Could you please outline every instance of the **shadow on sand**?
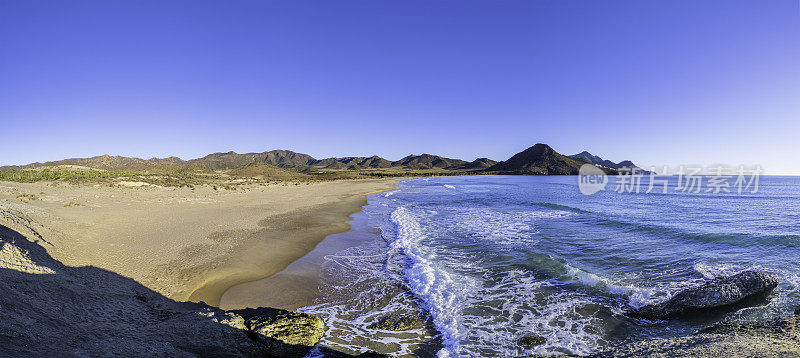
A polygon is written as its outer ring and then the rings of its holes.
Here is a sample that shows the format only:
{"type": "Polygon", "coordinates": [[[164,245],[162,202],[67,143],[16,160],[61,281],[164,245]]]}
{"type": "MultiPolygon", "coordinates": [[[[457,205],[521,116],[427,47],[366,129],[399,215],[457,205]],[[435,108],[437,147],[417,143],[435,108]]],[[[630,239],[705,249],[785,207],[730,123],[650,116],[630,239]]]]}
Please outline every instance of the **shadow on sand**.
{"type": "MultiPolygon", "coordinates": [[[[0,356],[174,356],[233,357],[238,356],[261,357],[300,357],[306,355],[311,347],[287,343],[250,331],[247,320],[257,315],[262,317],[284,313],[287,311],[268,308],[226,311],[200,303],[177,302],[149,289],[130,278],[96,267],[69,267],[52,258],[43,247],[10,228],[0,225],[0,356]]],[[[318,348],[324,356],[349,356],[323,348],[318,348]]]]}

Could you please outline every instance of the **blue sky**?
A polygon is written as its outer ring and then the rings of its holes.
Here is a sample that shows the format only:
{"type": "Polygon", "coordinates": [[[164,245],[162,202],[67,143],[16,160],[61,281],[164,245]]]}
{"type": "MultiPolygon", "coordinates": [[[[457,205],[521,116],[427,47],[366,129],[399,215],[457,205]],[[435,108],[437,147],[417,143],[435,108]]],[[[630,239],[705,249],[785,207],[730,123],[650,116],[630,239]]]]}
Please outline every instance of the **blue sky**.
{"type": "Polygon", "coordinates": [[[18,1],[0,0],[0,125],[3,141],[0,164],[16,164],[105,154],[146,157],[175,155],[187,159],[218,151],[257,152],[272,149],[290,149],[319,157],[377,154],[391,160],[424,152],[470,160],[483,155],[499,161],[540,141],[567,155],[586,150],[612,160],[630,159],[641,165],[761,164],[769,174],[800,174],[800,4],[797,0],[527,1],[18,1]]]}

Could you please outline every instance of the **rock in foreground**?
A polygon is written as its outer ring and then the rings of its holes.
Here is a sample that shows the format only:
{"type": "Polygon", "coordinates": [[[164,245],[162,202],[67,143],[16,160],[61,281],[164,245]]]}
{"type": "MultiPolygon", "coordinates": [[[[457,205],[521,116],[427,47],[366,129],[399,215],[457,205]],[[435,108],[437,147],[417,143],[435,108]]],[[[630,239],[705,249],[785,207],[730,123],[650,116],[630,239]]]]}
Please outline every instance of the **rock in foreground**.
{"type": "Polygon", "coordinates": [[[672,317],[692,312],[717,308],[737,303],[747,298],[766,293],[774,289],[778,284],[777,276],[763,271],[744,271],[732,276],[716,278],[694,288],[687,289],[678,293],[667,301],[656,304],[644,306],[630,312],[630,316],[652,319],[660,319],[672,317]]]}
{"type": "Polygon", "coordinates": [[[308,353],[309,349],[318,343],[322,338],[325,332],[324,322],[318,317],[303,313],[299,313],[277,309],[264,307],[262,308],[237,310],[229,312],[242,316],[245,320],[245,329],[262,344],[266,346],[268,351],[277,356],[303,356],[308,353]]]}

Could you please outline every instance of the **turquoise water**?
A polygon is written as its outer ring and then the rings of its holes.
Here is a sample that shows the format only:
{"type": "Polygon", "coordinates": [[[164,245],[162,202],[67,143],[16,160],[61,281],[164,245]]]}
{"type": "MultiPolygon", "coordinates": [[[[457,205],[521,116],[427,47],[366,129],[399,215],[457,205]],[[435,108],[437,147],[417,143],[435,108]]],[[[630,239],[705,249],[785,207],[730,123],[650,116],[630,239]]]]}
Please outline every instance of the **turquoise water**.
{"type": "MultiPolygon", "coordinates": [[[[361,244],[329,257],[323,270],[325,299],[303,310],[324,316],[332,328],[324,344],[355,352],[365,346],[387,353],[412,355],[465,356],[515,356],[536,353],[584,354],[631,341],[689,334],[720,321],[758,321],[790,313],[800,302],[800,177],[761,177],[759,192],[742,194],[626,193],[603,191],[587,197],[580,193],[575,176],[475,176],[415,179],[401,182],[398,190],[373,195],[363,213],[355,216],[354,231],[376,232],[361,244]],[[769,299],[754,306],[691,319],[660,321],[637,320],[625,316],[626,310],[666,299],[678,291],[710,278],[752,268],[775,272],[782,282],[769,299]],[[416,313],[429,325],[401,333],[366,328],[381,316],[391,312],[416,313]],[[521,348],[516,342],[526,334],[546,337],[544,346],[521,348]]],[[[669,183],[670,189],[677,185],[675,177],[669,183]]],[[[607,188],[614,189],[615,177],[607,188]]]]}

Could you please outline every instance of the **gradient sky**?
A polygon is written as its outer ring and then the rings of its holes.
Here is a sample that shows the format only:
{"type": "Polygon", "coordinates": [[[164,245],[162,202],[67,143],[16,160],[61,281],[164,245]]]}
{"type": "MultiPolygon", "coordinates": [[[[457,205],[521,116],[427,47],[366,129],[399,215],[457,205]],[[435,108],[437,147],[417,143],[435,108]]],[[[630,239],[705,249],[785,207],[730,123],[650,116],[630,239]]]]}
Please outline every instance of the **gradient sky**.
{"type": "Polygon", "coordinates": [[[499,161],[540,141],[567,155],[586,150],[612,160],[630,159],[641,165],[718,164],[761,164],[769,174],[800,174],[800,4],[799,0],[525,1],[83,1],[0,0],[0,165],[109,154],[149,158],[174,155],[187,159],[218,151],[257,152],[273,149],[290,149],[317,157],[377,154],[391,160],[424,152],[469,160],[485,156],[499,161]]]}

